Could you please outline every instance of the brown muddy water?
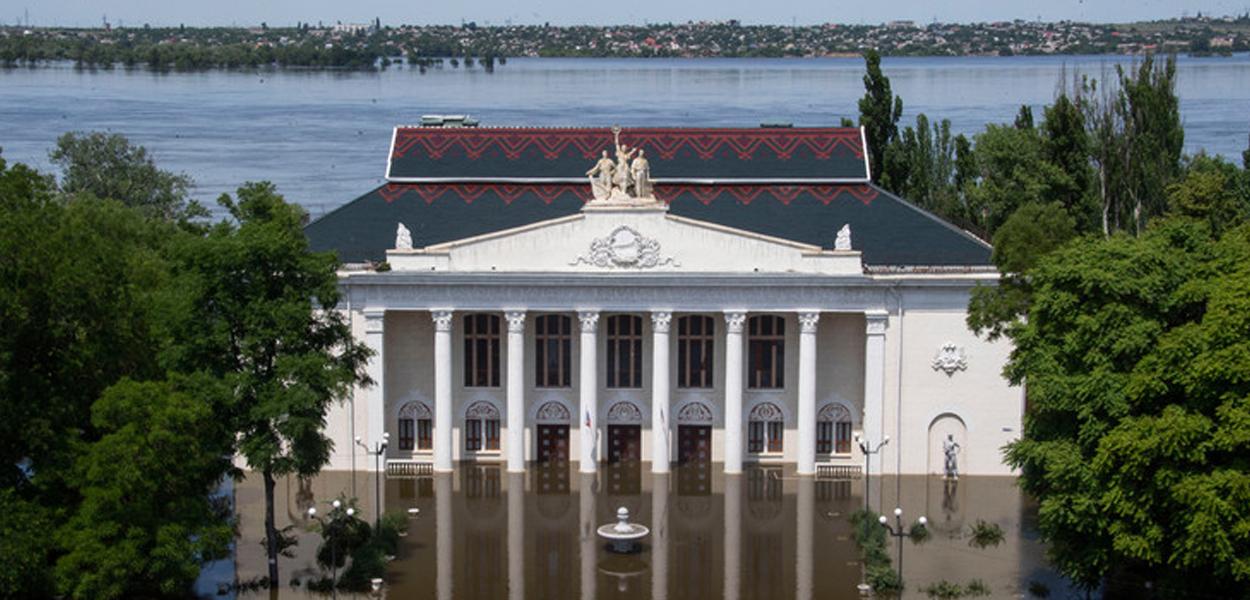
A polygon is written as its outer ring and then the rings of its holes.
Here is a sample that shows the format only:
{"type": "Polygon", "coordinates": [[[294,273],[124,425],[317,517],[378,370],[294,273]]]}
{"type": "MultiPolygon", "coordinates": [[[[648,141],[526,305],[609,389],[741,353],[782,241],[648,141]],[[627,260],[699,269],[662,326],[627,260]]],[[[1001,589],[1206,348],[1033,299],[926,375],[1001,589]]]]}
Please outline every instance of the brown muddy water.
{"type": "MultiPolygon", "coordinates": [[[[414,478],[382,478],[382,512],[417,510],[398,556],[391,562],[381,597],[396,599],[587,599],[591,598],[836,600],[858,598],[862,571],[848,516],[864,505],[864,481],[796,478],[791,467],[751,467],[741,476],[724,476],[719,464],[675,466],[671,474],[653,475],[647,463],[603,465],[597,474],[580,474],[575,463],[556,467],[532,465],[526,473],[509,473],[500,465],[460,464],[454,473],[414,478]],[[615,555],[593,534],[597,526],[613,522],[618,506],[630,510],[631,520],[652,529],[638,554],[615,555]]],[[[924,514],[934,535],[921,544],[903,541],[904,598],[926,598],[925,587],[943,580],[963,584],[977,578],[990,587],[992,598],[1078,597],[1044,562],[1044,550],[1032,529],[1035,510],[1011,477],[964,477],[949,487],[940,477],[873,478],[870,493],[875,510],[887,513],[900,506],[907,524],[924,514]],[[1000,525],[1006,534],[1002,544],[982,549],[969,545],[969,527],[979,519],[1000,525]]],[[[302,599],[330,597],[305,590],[304,582],[318,576],[314,558],[320,539],[305,516],[310,506],[323,507],[341,494],[356,498],[364,518],[373,519],[376,481],[371,469],[329,473],[304,481],[294,478],[279,481],[276,499],[279,528],[293,524],[299,540],[293,557],[280,560],[281,590],[216,594],[220,582],[252,580],[266,573],[262,539],[264,506],[260,476],[249,477],[234,486],[241,536],[232,559],[207,570],[199,587],[213,597],[302,599]]],[[[891,540],[891,555],[898,567],[897,545],[891,540]]],[[[340,593],[341,598],[373,597],[340,593]]]]}

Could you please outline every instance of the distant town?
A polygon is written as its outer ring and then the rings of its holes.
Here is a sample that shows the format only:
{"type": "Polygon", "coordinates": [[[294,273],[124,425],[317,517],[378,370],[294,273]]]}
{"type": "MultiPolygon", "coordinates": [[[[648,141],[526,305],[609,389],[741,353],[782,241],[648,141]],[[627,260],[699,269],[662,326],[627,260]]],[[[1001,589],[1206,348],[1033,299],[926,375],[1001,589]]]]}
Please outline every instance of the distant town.
{"type": "Polygon", "coordinates": [[[1217,17],[1204,16],[1124,24],[1017,21],[967,24],[897,21],[874,25],[827,24],[806,26],[746,25],[733,21],[616,26],[482,25],[471,22],[460,25],[413,26],[372,23],[298,23],[294,26],[272,27],[265,23],[245,28],[159,27],[105,24],[98,28],[70,28],[11,25],[0,27],[0,65],[15,67],[67,61],[89,68],[139,67],[179,70],[274,67],[382,69],[400,64],[420,69],[454,67],[493,69],[510,57],[807,57],[856,55],[871,47],[888,56],[1008,56],[1013,55],[1182,53],[1211,57],[1250,49],[1250,15],[1217,17]]]}

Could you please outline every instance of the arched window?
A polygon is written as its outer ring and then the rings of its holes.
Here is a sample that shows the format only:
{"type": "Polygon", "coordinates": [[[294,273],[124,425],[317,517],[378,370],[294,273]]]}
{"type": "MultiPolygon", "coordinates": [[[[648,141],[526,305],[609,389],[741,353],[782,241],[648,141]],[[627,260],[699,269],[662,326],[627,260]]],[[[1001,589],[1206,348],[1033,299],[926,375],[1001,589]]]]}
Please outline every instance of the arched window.
{"type": "Polygon", "coordinates": [[[607,380],[606,384],[608,388],[640,388],[642,384],[642,318],[635,315],[613,315],[607,319],[607,380]]]}
{"type": "Polygon", "coordinates": [[[571,387],[571,348],[572,332],[571,317],[564,315],[543,315],[535,318],[535,343],[536,347],[535,364],[536,369],[535,386],[541,388],[564,388],[571,387]]]}
{"type": "Polygon", "coordinates": [[[466,411],[465,432],[465,451],[498,451],[500,447],[500,419],[498,410],[491,403],[479,401],[469,406],[466,411]]]}
{"type": "Polygon", "coordinates": [[[678,380],[677,384],[679,388],[713,388],[713,358],[715,322],[712,317],[704,315],[691,315],[678,318],[677,352],[678,356],[678,380]]]}
{"type": "Polygon", "coordinates": [[[501,319],[498,315],[480,313],[465,315],[464,320],[464,387],[498,387],[500,383],[500,341],[501,319]]]}
{"type": "Polygon", "coordinates": [[[428,406],[422,402],[414,401],[400,407],[398,424],[399,450],[432,450],[432,414],[428,406]]]}
{"type": "Polygon", "coordinates": [[[816,450],[818,454],[847,454],[851,453],[852,420],[850,411],[841,404],[831,403],[826,405],[819,411],[817,419],[817,445],[816,450]]]}
{"type": "Polygon", "coordinates": [[[772,315],[758,315],[749,318],[748,340],[749,348],[748,387],[754,389],[784,389],[784,379],[785,363],[784,359],[785,323],[783,317],[772,315]]]}
{"type": "Polygon", "coordinates": [[[757,453],[783,453],[784,429],[784,420],[782,411],[774,404],[769,402],[765,402],[755,406],[749,413],[748,434],[748,452],[757,453]]]}

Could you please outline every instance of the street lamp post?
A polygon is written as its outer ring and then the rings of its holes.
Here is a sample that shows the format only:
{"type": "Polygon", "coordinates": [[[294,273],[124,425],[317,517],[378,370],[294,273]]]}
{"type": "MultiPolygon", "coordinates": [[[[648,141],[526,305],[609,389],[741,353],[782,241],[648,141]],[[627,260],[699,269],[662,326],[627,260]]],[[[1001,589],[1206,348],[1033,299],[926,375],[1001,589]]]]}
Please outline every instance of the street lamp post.
{"type": "MultiPolygon", "coordinates": [[[[896,522],[896,526],[891,526],[888,522],[888,518],[884,515],[879,516],[879,523],[886,528],[888,534],[895,538],[898,546],[898,570],[900,581],[902,578],[903,558],[903,542],[902,538],[909,536],[909,531],[904,529],[902,521],[902,508],[896,507],[893,512],[896,522]]],[[[927,525],[927,517],[921,516],[917,519],[917,523],[923,528],[927,525]]]]}
{"type": "MultiPolygon", "coordinates": [[[[309,508],[307,513],[310,518],[319,522],[329,539],[331,554],[332,578],[331,582],[332,598],[337,599],[337,538],[340,515],[339,510],[343,504],[337,499],[332,502],[333,509],[330,513],[328,520],[317,516],[317,510],[315,506],[309,508]]],[[[355,508],[348,507],[344,513],[349,519],[355,515],[355,508]]]]}
{"type": "Polygon", "coordinates": [[[355,437],[355,443],[364,449],[367,454],[374,456],[375,460],[375,530],[380,524],[380,461],[386,450],[389,439],[389,432],[383,432],[381,441],[376,442],[373,449],[364,443],[360,437],[355,437]]]}
{"type": "Polygon", "coordinates": [[[889,443],[889,435],[884,436],[881,442],[874,447],[865,439],[858,435],[856,435],[855,439],[864,456],[865,464],[865,471],[864,505],[865,510],[869,510],[870,506],[869,500],[870,480],[870,456],[880,453],[883,447],[889,443]]]}

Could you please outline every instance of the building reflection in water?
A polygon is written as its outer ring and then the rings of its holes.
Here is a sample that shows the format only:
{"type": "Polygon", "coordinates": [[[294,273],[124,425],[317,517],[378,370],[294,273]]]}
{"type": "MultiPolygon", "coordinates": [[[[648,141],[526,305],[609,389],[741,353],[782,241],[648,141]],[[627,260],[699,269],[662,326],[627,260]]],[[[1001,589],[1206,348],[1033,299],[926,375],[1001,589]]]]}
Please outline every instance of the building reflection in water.
{"type": "MultiPolygon", "coordinates": [[[[675,466],[671,474],[651,474],[649,465],[635,461],[604,465],[597,474],[579,474],[574,463],[531,465],[525,473],[507,473],[502,465],[462,464],[452,473],[386,480],[384,504],[391,512],[420,511],[388,572],[385,598],[410,600],[620,598],[752,600],[757,598],[853,600],[862,573],[848,517],[862,505],[860,481],[798,478],[789,467],[749,467],[740,475],[724,475],[719,465],[687,464],[675,466]],[[594,529],[612,520],[617,506],[627,506],[635,520],[652,528],[641,553],[622,557],[608,553],[594,529]]],[[[996,598],[1025,592],[1029,581],[1045,572],[1042,547],[1019,531],[1025,506],[1012,479],[964,477],[954,486],[936,477],[911,477],[886,483],[886,506],[901,505],[907,515],[928,514],[936,535],[923,545],[906,544],[906,577],[909,589],[917,590],[935,581],[980,578],[990,585],[996,598]],[[978,518],[1001,524],[1008,534],[1003,545],[982,551],[967,546],[967,524],[978,518]]],[[[320,538],[302,521],[301,508],[330,500],[350,489],[350,473],[329,473],[304,482],[292,478],[278,489],[280,527],[294,522],[300,543],[281,567],[284,579],[307,580],[317,575],[314,557],[320,538]]],[[[259,543],[264,502],[259,477],[251,477],[235,487],[244,539],[236,546],[236,572],[241,580],[264,573],[264,558],[259,543]]],[[[279,597],[321,599],[301,586],[283,586],[279,597]]],[[[359,500],[371,520],[372,496],[359,500]]],[[[372,491],[372,481],[358,480],[361,490],[372,491]]],[[[1053,592],[1062,596],[1052,577],[1047,580],[1053,592]]]]}

